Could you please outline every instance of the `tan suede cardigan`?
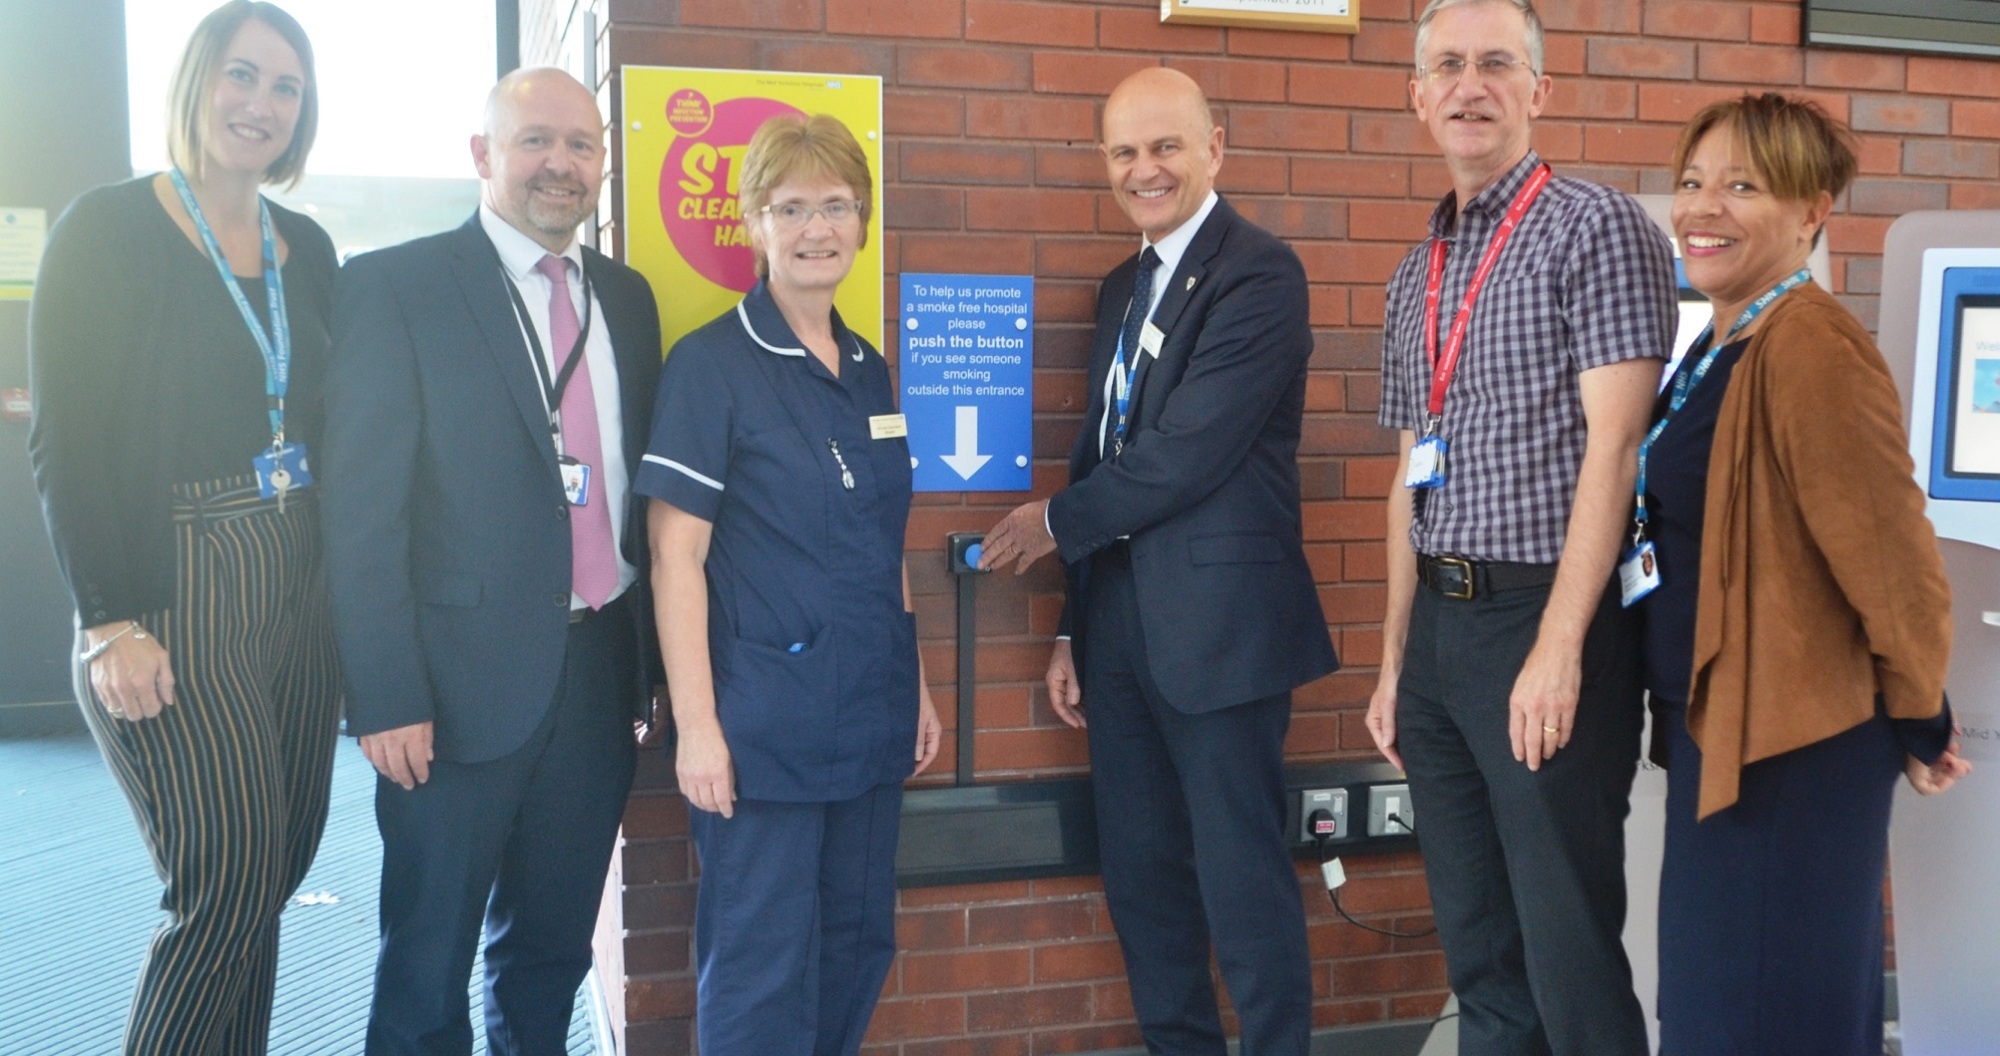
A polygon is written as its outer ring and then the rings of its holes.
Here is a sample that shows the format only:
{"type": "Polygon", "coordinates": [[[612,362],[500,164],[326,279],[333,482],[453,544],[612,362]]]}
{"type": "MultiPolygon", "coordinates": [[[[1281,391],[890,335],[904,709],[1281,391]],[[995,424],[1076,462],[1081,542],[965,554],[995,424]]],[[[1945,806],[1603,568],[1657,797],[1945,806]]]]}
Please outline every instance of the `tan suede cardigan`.
{"type": "Polygon", "coordinates": [[[1703,753],[1697,817],[1705,817],[1736,802],[1742,766],[1820,741],[1871,719],[1879,691],[1892,718],[1926,719],[1940,712],[1951,635],[1949,587],[1913,469],[1896,389],[1883,359],[1860,323],[1827,293],[1808,283],[1772,303],[1728,383],[1716,422],[1707,486],[1687,727],[1703,753]]]}

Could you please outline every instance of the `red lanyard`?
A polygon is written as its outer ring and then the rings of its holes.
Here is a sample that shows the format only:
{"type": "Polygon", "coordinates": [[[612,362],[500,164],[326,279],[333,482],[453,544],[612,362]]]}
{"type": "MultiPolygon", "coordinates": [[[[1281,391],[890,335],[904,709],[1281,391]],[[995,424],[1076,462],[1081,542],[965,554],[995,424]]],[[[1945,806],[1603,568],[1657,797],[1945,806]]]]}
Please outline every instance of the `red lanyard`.
{"type": "Polygon", "coordinates": [[[1455,371],[1474,304],[1497,260],[1512,234],[1552,176],[1552,169],[1544,163],[1531,176],[1515,196],[1472,277],[1454,319],[1441,361],[1438,352],[1438,321],[1443,273],[1447,252],[1445,241],[1435,238],[1431,241],[1425,306],[1424,349],[1434,374],[1428,404],[1427,434],[1434,432],[1442,416],[1445,395],[1455,371]]]}

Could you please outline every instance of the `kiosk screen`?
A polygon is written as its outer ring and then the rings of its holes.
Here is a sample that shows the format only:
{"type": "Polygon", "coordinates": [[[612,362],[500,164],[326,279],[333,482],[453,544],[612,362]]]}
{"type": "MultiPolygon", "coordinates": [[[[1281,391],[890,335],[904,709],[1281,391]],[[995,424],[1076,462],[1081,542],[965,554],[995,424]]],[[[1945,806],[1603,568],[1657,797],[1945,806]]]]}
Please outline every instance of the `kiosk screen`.
{"type": "Polygon", "coordinates": [[[2000,500],[2000,268],[1948,268],[1944,274],[1934,427],[1932,440],[1931,493],[1934,498],[2000,500]]]}

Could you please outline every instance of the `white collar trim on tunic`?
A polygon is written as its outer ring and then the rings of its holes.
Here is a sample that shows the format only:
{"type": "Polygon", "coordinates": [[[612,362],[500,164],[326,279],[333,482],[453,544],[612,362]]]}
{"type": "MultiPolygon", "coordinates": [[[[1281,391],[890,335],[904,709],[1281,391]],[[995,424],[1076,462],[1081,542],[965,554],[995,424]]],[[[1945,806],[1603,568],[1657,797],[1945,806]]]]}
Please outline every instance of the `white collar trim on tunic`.
{"type": "Polygon", "coordinates": [[[736,307],[736,312],[744,330],[758,345],[775,354],[794,357],[804,357],[807,353],[803,348],[786,348],[774,345],[762,338],[753,327],[745,308],[745,301],[739,301],[736,307]]]}
{"type": "MultiPolygon", "coordinates": [[[[758,345],[775,354],[793,357],[803,357],[807,355],[806,349],[798,348],[787,348],[774,345],[762,338],[751,323],[744,305],[746,301],[739,301],[736,307],[736,312],[744,330],[758,345]]],[[[856,362],[864,361],[863,351],[857,341],[851,358],[856,362]]]]}

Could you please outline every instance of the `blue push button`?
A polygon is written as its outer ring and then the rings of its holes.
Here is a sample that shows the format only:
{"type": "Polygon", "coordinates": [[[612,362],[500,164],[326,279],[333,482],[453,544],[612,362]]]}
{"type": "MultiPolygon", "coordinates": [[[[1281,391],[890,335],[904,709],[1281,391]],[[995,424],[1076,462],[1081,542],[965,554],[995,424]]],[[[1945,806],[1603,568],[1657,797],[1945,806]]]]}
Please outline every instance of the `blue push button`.
{"type": "Polygon", "coordinates": [[[977,568],[980,562],[984,547],[979,543],[973,543],[966,548],[964,555],[965,563],[969,566],[977,568]]]}

